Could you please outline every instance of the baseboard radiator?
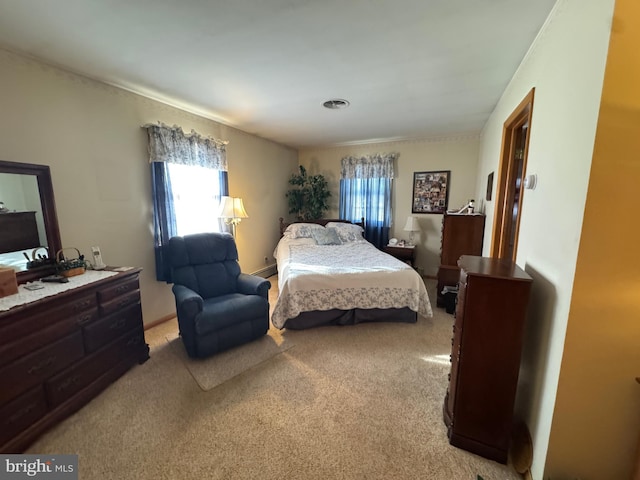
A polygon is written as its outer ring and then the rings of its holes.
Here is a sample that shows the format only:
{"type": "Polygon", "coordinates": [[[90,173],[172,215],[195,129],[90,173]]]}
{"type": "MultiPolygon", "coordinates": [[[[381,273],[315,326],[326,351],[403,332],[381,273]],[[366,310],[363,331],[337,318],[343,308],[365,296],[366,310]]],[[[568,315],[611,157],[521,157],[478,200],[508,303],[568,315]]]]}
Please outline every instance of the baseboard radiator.
{"type": "Polygon", "coordinates": [[[251,273],[254,275],[259,276],[263,278],[267,278],[276,274],[277,272],[277,264],[273,264],[268,266],[254,272],[251,273]]]}

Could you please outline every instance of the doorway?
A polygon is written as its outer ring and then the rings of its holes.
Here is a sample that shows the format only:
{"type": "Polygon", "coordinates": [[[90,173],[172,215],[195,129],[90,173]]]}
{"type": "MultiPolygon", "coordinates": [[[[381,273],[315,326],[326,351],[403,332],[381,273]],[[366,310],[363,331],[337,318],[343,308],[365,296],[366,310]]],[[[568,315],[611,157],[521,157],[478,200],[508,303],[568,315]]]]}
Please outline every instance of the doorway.
{"type": "Polygon", "coordinates": [[[532,89],[504,123],[500,166],[498,172],[498,180],[496,196],[496,209],[492,236],[491,253],[492,257],[516,260],[518,237],[522,207],[524,185],[531,125],[531,121],[535,88],[532,89]]]}

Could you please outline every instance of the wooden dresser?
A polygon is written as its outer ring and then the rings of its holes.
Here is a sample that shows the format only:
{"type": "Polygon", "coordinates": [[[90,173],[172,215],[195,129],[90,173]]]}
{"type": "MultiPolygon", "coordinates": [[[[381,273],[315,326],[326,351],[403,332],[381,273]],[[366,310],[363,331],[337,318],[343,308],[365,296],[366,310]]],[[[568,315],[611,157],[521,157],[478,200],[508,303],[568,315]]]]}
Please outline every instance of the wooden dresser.
{"type": "Polygon", "coordinates": [[[458,262],[460,268],[458,300],[453,331],[449,385],[443,408],[444,421],[448,428],[449,441],[453,445],[501,463],[506,463],[511,435],[513,414],[521,356],[524,327],[532,279],[512,261],[474,256],[462,256],[458,262]]]}
{"type": "Polygon", "coordinates": [[[481,255],[483,242],[485,219],[485,215],[479,214],[468,215],[446,214],[443,217],[441,236],[441,261],[437,276],[437,289],[436,306],[445,307],[445,301],[442,292],[444,286],[457,284],[459,275],[459,270],[457,262],[461,255],[481,255]]]}
{"type": "Polygon", "coordinates": [[[145,362],[149,357],[149,349],[144,337],[139,286],[139,269],[133,269],[58,294],[0,312],[0,453],[20,453],[42,433],[83,406],[135,364],[145,362]]]}

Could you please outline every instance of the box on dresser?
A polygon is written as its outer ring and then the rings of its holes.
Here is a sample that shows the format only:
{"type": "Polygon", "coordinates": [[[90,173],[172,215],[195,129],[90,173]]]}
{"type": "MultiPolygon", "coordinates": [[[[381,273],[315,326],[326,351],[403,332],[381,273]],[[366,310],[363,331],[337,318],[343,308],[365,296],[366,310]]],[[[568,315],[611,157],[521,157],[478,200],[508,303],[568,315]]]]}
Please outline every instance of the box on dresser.
{"type": "MultiPolygon", "coordinates": [[[[149,347],[145,342],[140,299],[139,268],[119,273],[88,272],[76,279],[95,274],[97,279],[86,284],[69,288],[59,293],[17,306],[0,312],[0,453],[20,453],[42,433],[83,406],[134,365],[149,359],[149,347]]],[[[49,288],[65,288],[52,284],[47,284],[49,288]]]]}
{"type": "Polygon", "coordinates": [[[13,268],[8,268],[0,267],[0,298],[4,297],[18,293],[17,279],[15,271],[13,268]]]}

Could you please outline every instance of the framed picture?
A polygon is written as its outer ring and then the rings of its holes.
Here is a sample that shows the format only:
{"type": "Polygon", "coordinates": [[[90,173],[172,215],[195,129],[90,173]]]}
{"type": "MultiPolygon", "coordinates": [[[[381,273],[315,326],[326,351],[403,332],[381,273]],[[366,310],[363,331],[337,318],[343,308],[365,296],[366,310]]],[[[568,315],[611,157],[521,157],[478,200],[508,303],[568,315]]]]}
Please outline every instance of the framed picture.
{"type": "Polygon", "coordinates": [[[413,183],[413,190],[412,213],[423,213],[442,214],[446,213],[448,205],[448,200],[450,176],[450,171],[433,171],[429,172],[414,172],[413,183]]]}
{"type": "Polygon", "coordinates": [[[493,186],[494,172],[491,172],[488,176],[487,185],[486,196],[486,200],[491,202],[492,198],[492,192],[493,186]]]}

